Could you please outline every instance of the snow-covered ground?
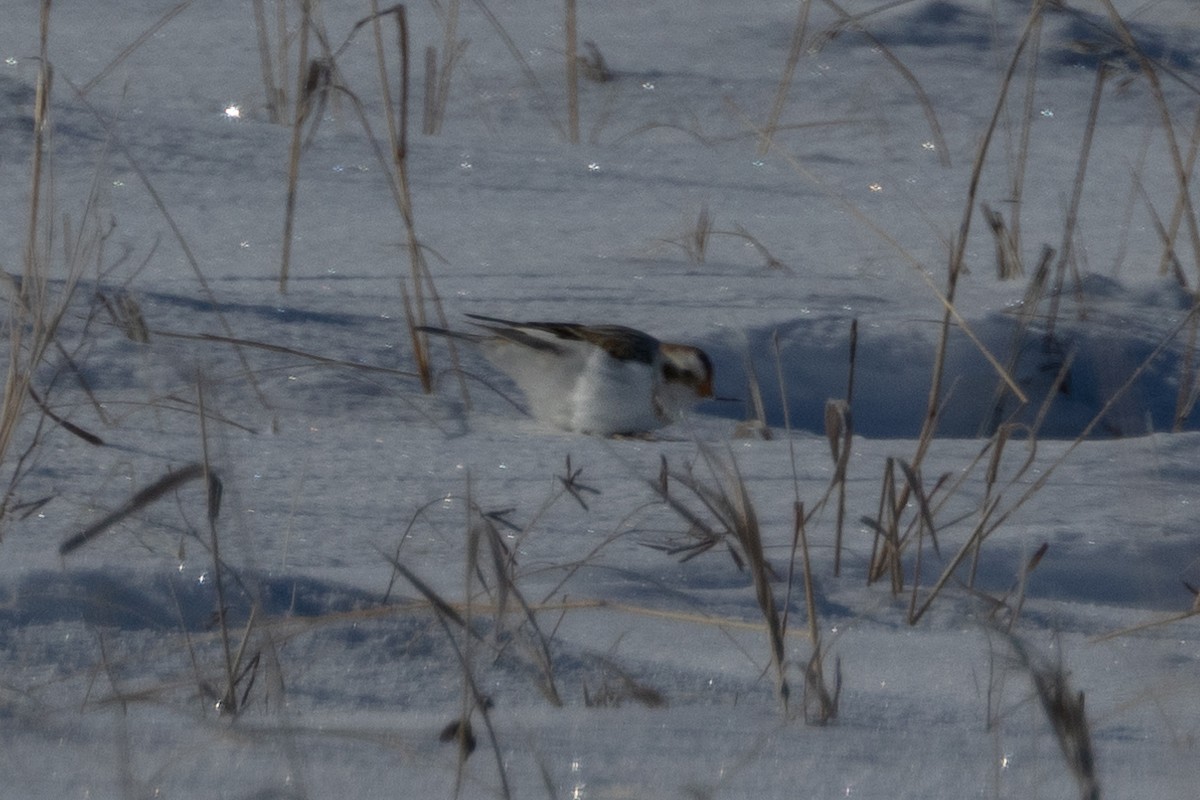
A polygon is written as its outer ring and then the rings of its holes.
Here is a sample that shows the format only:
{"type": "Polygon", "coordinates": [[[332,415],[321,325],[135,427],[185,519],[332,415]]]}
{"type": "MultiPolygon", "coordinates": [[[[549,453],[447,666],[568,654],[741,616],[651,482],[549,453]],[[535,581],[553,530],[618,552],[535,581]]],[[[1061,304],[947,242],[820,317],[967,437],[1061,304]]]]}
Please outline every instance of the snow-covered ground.
{"type": "MultiPolygon", "coordinates": [[[[31,385],[50,412],[104,441],[93,445],[47,417],[29,396],[2,465],[6,498],[0,538],[0,797],[489,797],[605,799],[786,797],[959,798],[1087,796],[1089,771],[1106,796],[1193,797],[1200,782],[1200,628],[1188,613],[1200,582],[1200,431],[1193,349],[1200,256],[1171,148],[1190,170],[1200,83],[1200,14],[1191,2],[1056,3],[1029,29],[1030,2],[611,2],[577,11],[581,56],[603,55],[607,81],[579,78],[580,144],[569,144],[563,8],[514,2],[416,4],[407,9],[412,78],[407,163],[415,229],[450,326],[469,314],[627,324],[710,352],[720,397],[651,439],[602,439],[550,430],[524,415],[516,389],[473,352],[459,351],[469,403],[444,341],[432,342],[435,392],[420,390],[402,295],[415,296],[405,224],[356,105],[382,144],[387,123],[367,2],[322,4],[313,23],[337,53],[333,83],[300,158],[291,267],[286,293],[279,288],[292,127],[270,121],[252,3],[103,0],[50,8],[48,56],[53,68],[36,252],[49,254],[47,307],[70,300],[31,385]],[[776,605],[787,613],[781,680],[748,564],[714,497],[736,497],[741,484],[752,502],[776,605]],[[947,345],[939,426],[926,451],[919,441],[943,319],[948,263],[963,226],[973,168],[989,130],[947,345]],[[444,54],[447,20],[459,45],[440,133],[422,135],[426,47],[444,54]],[[803,561],[794,544],[796,502],[803,504],[824,686],[837,713],[820,726],[803,561]],[[853,442],[842,483],[826,437],[826,400],[846,398],[854,323],[853,442]],[[869,577],[890,519],[880,497],[899,498],[903,549],[895,575],[869,577]],[[174,470],[179,482],[62,555],[59,547],[174,470]],[[1001,215],[1025,274],[1002,281],[984,206],[1001,215]],[[769,152],[759,150],[800,19],[805,33],[769,152]],[[1090,743],[1095,767],[1070,769],[1059,742],[1090,743]],[[467,718],[477,747],[464,759],[452,733],[467,718]],[[206,460],[219,480],[219,499],[188,468],[206,460]],[[763,393],[760,425],[747,425],[753,384],[763,393]],[[1035,289],[1042,247],[1053,247],[1042,292],[1035,289]],[[1020,409],[1002,371],[1029,397],[1020,409]]],[[[0,269],[22,275],[29,230],[39,8],[8,2],[0,32],[0,269]]],[[[265,3],[269,58],[293,101],[301,22],[298,3],[265,3]]],[[[398,75],[393,16],[381,28],[392,77],[398,75]]]]}

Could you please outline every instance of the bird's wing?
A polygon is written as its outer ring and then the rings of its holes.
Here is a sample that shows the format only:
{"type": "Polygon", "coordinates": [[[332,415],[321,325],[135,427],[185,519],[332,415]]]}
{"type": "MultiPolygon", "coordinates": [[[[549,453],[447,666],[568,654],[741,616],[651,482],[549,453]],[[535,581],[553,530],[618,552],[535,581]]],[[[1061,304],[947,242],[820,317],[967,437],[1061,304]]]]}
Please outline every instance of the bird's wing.
{"type": "Polygon", "coordinates": [[[649,364],[653,362],[659,347],[658,340],[644,332],[624,326],[612,325],[592,326],[574,323],[542,322],[519,322],[472,314],[467,314],[476,324],[502,337],[528,346],[538,350],[560,352],[562,348],[555,343],[555,339],[565,342],[583,342],[602,349],[618,360],[638,361],[649,364]]]}
{"type": "Polygon", "coordinates": [[[564,348],[555,342],[555,338],[564,339],[546,326],[538,324],[519,323],[492,317],[472,314],[467,314],[474,324],[490,332],[493,336],[525,346],[537,351],[560,354],[564,352],[564,348]]]}

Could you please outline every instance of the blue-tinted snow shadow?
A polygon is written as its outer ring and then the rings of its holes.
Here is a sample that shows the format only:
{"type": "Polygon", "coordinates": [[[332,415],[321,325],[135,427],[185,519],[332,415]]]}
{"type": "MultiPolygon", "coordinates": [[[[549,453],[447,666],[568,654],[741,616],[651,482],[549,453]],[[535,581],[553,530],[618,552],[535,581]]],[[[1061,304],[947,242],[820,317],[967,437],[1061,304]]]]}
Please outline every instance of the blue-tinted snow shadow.
{"type": "MultiPolygon", "coordinates": [[[[1020,28],[998,27],[995,14],[978,4],[932,0],[932,2],[901,3],[893,10],[871,15],[861,22],[875,39],[892,48],[917,47],[927,52],[932,48],[991,50],[998,45],[1011,46],[1003,37],[1016,37],[1020,28]]],[[[1066,4],[1047,4],[1043,16],[1046,31],[1041,38],[1042,59],[1055,66],[1071,68],[1084,67],[1094,69],[1101,65],[1118,66],[1133,72],[1141,69],[1137,57],[1128,49],[1107,15],[1066,4]]],[[[1124,26],[1142,54],[1158,67],[1180,70],[1192,70],[1198,58],[1197,48],[1188,31],[1176,27],[1148,24],[1129,16],[1123,19],[1124,26]]],[[[1023,0],[1010,0],[1010,4],[1027,11],[1029,4],[1023,0]]]]}
{"type": "MultiPolygon", "coordinates": [[[[176,574],[150,576],[106,570],[86,569],[60,572],[32,572],[0,586],[0,628],[78,622],[124,630],[161,629],[200,631],[212,629],[217,607],[215,589],[211,576],[176,574]]],[[[379,606],[380,598],[364,591],[301,576],[243,576],[240,586],[230,577],[226,589],[227,619],[234,624],[244,623],[251,611],[251,594],[257,597],[260,610],[272,616],[314,617],[331,613],[344,613],[379,606]]]]}
{"type": "MultiPolygon", "coordinates": [[[[1124,541],[1106,541],[1087,544],[1077,541],[1054,541],[1025,581],[1024,595],[1032,599],[1172,612],[1185,612],[1195,601],[1187,586],[1200,582],[1200,565],[1196,560],[1196,545],[1193,537],[1181,535],[1165,536],[1141,530],[1124,541]]],[[[1032,554],[1009,545],[985,544],[975,587],[994,594],[1016,591],[1019,573],[1032,554]]]]}
{"type": "MultiPolygon", "coordinates": [[[[1030,402],[1022,408],[977,346],[961,330],[952,332],[947,352],[938,435],[956,438],[987,436],[1006,420],[1031,425],[1046,406],[1037,434],[1043,438],[1074,438],[1089,428],[1092,437],[1119,437],[1173,430],[1180,393],[1180,375],[1185,374],[1186,342],[1176,339],[1155,356],[1167,329],[1115,317],[1060,321],[1052,332],[1036,324],[1022,331],[1014,314],[996,313],[970,323],[973,332],[1002,364],[1012,364],[1012,375],[1030,402]]],[[[767,424],[784,427],[784,395],[792,429],[824,433],[826,400],[847,397],[850,319],[833,323],[799,319],[777,327],[747,330],[743,338],[701,343],[715,360],[718,395],[742,398],[743,402],[711,402],[702,410],[711,415],[742,419],[750,416],[747,363],[758,378],[767,424]],[[777,370],[773,339],[778,336],[781,370],[777,370]],[[776,372],[782,372],[782,392],[776,372]]],[[[929,324],[899,336],[893,326],[883,333],[861,324],[858,340],[852,407],[855,433],[874,438],[912,438],[919,434],[926,409],[936,343],[936,325],[929,324]]],[[[1200,415],[1194,407],[1183,417],[1183,430],[1200,429],[1200,415]]],[[[1179,308],[1164,308],[1162,314],[1182,316],[1179,308]]]]}

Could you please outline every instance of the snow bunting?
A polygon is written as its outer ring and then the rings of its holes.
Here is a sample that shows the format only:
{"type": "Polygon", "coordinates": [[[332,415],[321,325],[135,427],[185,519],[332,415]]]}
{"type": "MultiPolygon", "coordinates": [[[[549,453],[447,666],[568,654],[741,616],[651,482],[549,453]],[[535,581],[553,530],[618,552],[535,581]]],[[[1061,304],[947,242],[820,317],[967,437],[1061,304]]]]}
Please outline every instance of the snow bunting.
{"type": "Polygon", "coordinates": [[[420,330],[476,343],[493,364],[510,376],[522,390],[534,418],[564,429],[600,435],[631,434],[655,429],[678,419],[701,399],[713,397],[713,370],[711,360],[701,349],[686,345],[662,342],[644,332],[618,325],[591,326],[573,323],[519,322],[469,314],[473,324],[484,332],[466,333],[431,327],[420,330]]]}

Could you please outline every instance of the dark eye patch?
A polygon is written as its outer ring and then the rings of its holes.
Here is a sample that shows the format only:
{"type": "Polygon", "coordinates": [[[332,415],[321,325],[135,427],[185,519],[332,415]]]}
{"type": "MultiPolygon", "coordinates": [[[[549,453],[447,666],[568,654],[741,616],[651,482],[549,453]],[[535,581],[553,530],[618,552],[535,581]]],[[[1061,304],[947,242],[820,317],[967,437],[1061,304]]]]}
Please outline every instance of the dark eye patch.
{"type": "Polygon", "coordinates": [[[688,384],[696,384],[698,380],[696,376],[689,371],[681,369],[668,360],[662,363],[662,375],[664,380],[688,384]]]}

